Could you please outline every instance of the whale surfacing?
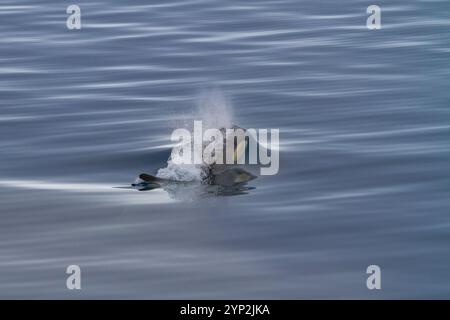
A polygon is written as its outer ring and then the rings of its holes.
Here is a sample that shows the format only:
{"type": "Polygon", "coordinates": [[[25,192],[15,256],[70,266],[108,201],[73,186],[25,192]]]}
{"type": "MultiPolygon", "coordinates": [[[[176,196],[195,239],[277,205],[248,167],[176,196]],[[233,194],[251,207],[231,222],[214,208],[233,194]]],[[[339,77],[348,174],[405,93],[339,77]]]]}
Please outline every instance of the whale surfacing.
{"type": "MultiPolygon", "coordinates": [[[[233,146],[232,147],[232,156],[233,164],[224,164],[226,159],[224,155],[223,161],[215,161],[209,164],[204,162],[200,165],[191,165],[200,169],[201,174],[199,179],[202,185],[218,186],[225,187],[241,187],[258,177],[245,169],[241,160],[244,156],[245,163],[245,155],[248,150],[248,141],[244,139],[236,143],[232,137],[233,146]]],[[[196,182],[195,180],[191,181],[185,181],[169,175],[160,175],[161,169],[157,175],[153,175],[145,173],[141,173],[132,186],[141,191],[151,190],[156,188],[160,188],[172,184],[191,184],[196,182]]],[[[227,131],[224,127],[219,130],[224,134],[222,143],[226,150],[228,141],[227,131]]],[[[172,150],[172,153],[168,160],[168,168],[163,169],[167,171],[170,166],[174,166],[172,159],[175,151],[178,152],[178,150],[172,150]]],[[[230,129],[246,131],[245,129],[235,126],[230,129]]],[[[203,151],[208,145],[203,144],[203,151]]]]}

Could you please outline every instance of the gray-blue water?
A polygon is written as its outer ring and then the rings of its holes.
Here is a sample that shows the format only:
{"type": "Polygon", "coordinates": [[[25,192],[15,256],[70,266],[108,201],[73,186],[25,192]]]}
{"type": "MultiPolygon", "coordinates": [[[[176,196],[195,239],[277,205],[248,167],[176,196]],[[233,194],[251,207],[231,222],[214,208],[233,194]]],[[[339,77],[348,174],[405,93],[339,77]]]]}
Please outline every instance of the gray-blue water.
{"type": "Polygon", "coordinates": [[[165,1],[24,1],[1,0],[0,13],[0,298],[427,298],[450,298],[449,108],[450,8],[448,1],[303,1],[297,0],[165,1]],[[195,110],[199,94],[212,88],[220,91],[231,101],[235,124],[249,128],[280,128],[280,170],[277,175],[260,177],[249,184],[256,188],[242,196],[200,198],[189,201],[172,198],[163,188],[147,192],[112,187],[129,185],[140,172],[154,173],[166,163],[174,120],[184,118],[195,110]],[[66,267],[72,263],[82,267],[81,291],[66,289],[66,267]],[[382,10],[382,30],[366,29],[367,6],[378,3],[382,10]],[[381,290],[366,289],[366,267],[373,264],[381,266],[381,290]],[[67,5],[78,4],[81,8],[82,30],[67,30],[67,5]]]}

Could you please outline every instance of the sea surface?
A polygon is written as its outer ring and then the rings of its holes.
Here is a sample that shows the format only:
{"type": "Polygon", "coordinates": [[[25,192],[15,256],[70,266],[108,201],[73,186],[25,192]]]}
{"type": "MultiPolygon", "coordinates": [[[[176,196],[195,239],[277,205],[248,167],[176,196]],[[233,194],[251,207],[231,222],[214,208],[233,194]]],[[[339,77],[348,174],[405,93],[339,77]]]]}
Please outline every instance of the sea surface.
{"type": "Polygon", "coordinates": [[[310,1],[288,0],[86,1],[1,0],[0,9],[0,298],[152,298],[263,299],[332,298],[342,299],[419,298],[450,298],[450,63],[450,4],[446,1],[310,1]],[[176,195],[161,188],[145,192],[127,188],[141,171],[153,174],[165,167],[171,148],[170,133],[180,124],[202,119],[204,114],[230,118],[234,124],[246,128],[280,129],[280,167],[277,175],[261,176],[249,183],[253,189],[239,196],[203,196],[178,189],[176,195]],[[82,29],[68,31],[66,7],[71,4],[80,5],[82,29]],[[66,269],[70,264],[81,267],[81,290],[66,289],[66,269]],[[368,5],[380,5],[382,29],[367,30],[368,5]],[[381,267],[381,290],[367,290],[368,265],[381,267]]]}

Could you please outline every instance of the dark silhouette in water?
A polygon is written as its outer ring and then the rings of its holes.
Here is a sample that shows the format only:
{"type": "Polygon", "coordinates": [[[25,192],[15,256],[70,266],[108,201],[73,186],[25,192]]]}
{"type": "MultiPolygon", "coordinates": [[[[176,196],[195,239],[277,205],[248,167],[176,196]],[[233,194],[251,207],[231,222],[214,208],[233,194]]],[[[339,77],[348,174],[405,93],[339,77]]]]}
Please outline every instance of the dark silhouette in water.
{"type": "Polygon", "coordinates": [[[241,168],[235,167],[226,168],[219,171],[215,168],[210,169],[208,176],[200,184],[196,181],[188,182],[165,179],[144,173],[140,174],[137,183],[132,184],[132,187],[140,191],[149,191],[154,189],[161,188],[165,190],[170,194],[181,192],[185,192],[187,189],[198,192],[200,194],[219,195],[226,196],[247,194],[249,190],[255,189],[252,187],[248,187],[247,184],[249,181],[254,180],[256,176],[241,168]]]}

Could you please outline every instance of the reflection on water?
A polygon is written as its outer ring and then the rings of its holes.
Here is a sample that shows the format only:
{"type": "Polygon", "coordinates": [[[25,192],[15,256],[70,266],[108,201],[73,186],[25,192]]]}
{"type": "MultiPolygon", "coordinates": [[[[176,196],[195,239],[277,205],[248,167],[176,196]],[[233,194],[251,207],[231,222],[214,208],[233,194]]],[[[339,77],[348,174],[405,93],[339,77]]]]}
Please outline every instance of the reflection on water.
{"type": "Polygon", "coordinates": [[[179,200],[187,200],[192,201],[203,197],[214,196],[231,196],[248,194],[249,191],[255,189],[254,187],[247,186],[247,183],[238,183],[230,186],[212,185],[199,184],[198,182],[173,182],[171,183],[163,184],[145,183],[133,184],[133,188],[140,191],[148,191],[160,188],[167,192],[172,199],[179,200]]]}

